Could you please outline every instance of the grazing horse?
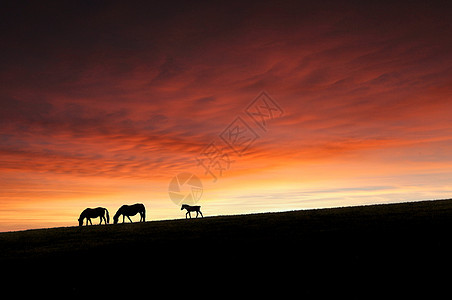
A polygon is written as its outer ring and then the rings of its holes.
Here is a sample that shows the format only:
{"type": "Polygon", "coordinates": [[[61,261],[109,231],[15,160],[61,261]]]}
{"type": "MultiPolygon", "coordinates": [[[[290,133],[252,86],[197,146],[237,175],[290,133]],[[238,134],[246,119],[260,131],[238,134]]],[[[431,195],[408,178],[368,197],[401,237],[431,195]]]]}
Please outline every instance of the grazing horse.
{"type": "Polygon", "coordinates": [[[120,216],[123,215],[123,224],[125,216],[127,216],[127,217],[132,224],[132,221],[129,216],[133,216],[140,212],[140,222],[145,222],[145,206],[140,203],[136,203],[138,204],[130,205],[124,205],[120,207],[116,213],[113,218],[114,222],[114,224],[117,224],[120,216]]]}
{"type": "Polygon", "coordinates": [[[181,210],[185,209],[187,210],[186,217],[187,219],[187,215],[189,215],[191,219],[191,211],[196,211],[197,215],[196,214],[196,218],[198,217],[198,213],[199,215],[200,213],[203,218],[203,215],[199,208],[202,206],[191,206],[186,204],[182,204],[181,210]]]}
{"type": "Polygon", "coordinates": [[[78,220],[79,222],[79,226],[82,226],[84,218],[86,218],[86,225],[88,225],[88,220],[91,225],[92,225],[91,218],[95,218],[100,217],[100,223],[101,225],[103,219],[105,224],[109,224],[109,213],[107,209],[102,207],[98,207],[96,208],[86,208],[80,215],[80,216],[78,220]],[[105,216],[105,211],[106,213],[106,219],[105,216]]]}

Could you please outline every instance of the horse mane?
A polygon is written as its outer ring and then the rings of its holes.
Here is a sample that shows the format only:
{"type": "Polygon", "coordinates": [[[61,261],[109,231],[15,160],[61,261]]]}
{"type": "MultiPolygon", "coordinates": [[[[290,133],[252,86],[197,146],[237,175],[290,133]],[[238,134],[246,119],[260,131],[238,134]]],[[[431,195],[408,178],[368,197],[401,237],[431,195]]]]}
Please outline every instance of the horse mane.
{"type": "Polygon", "coordinates": [[[83,218],[81,217],[85,218],[85,214],[86,216],[88,209],[89,211],[89,208],[85,208],[87,209],[84,209],[81,213],[79,218],[83,218]]]}
{"type": "Polygon", "coordinates": [[[114,220],[117,220],[121,214],[123,209],[123,206],[121,206],[118,210],[113,217],[114,220]]]}

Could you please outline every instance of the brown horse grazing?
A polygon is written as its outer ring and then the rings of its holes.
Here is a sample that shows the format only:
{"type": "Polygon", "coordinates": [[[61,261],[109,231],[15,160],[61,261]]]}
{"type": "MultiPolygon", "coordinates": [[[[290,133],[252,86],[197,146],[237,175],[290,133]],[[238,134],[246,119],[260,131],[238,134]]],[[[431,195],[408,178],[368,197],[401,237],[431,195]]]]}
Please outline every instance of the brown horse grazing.
{"type": "Polygon", "coordinates": [[[125,216],[127,216],[127,217],[132,224],[132,221],[129,216],[133,216],[140,212],[140,222],[145,222],[145,214],[146,210],[144,205],[140,203],[136,203],[138,204],[130,205],[124,205],[120,207],[116,213],[113,218],[114,222],[114,224],[117,224],[119,219],[120,215],[123,215],[123,224],[125,216]]]}
{"type": "Polygon", "coordinates": [[[86,218],[86,225],[88,225],[88,221],[92,226],[91,218],[95,218],[100,217],[100,223],[101,225],[103,219],[105,224],[109,224],[109,213],[107,209],[102,207],[98,207],[96,208],[86,208],[80,215],[79,220],[78,218],[79,224],[80,227],[81,225],[82,227],[84,218],[86,218]],[[106,213],[106,219],[105,216],[105,211],[106,213]]]}
{"type": "Polygon", "coordinates": [[[199,208],[202,206],[191,206],[186,204],[182,204],[181,210],[185,209],[187,210],[186,217],[187,219],[187,215],[189,215],[191,219],[191,211],[196,211],[197,215],[196,216],[197,219],[199,213],[200,213],[202,218],[203,216],[203,215],[199,208]]]}

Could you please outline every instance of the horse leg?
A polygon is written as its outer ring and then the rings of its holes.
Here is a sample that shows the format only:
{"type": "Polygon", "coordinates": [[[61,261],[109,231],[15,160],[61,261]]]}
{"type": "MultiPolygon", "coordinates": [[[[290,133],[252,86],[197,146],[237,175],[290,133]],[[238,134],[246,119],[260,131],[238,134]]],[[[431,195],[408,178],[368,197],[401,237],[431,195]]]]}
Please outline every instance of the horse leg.
{"type": "Polygon", "coordinates": [[[123,224],[125,221],[125,215],[123,215],[123,224]]]}
{"type": "Polygon", "coordinates": [[[197,211],[196,210],[197,215],[196,216],[197,219],[198,217],[199,212],[197,211]]]}
{"type": "Polygon", "coordinates": [[[90,218],[87,218],[87,226],[88,224],[88,220],[91,226],[92,224],[92,222],[90,218]]]}
{"type": "Polygon", "coordinates": [[[189,211],[187,211],[186,216],[186,220],[188,217],[187,216],[189,213],[189,211]]]}
{"type": "Polygon", "coordinates": [[[203,218],[203,215],[201,211],[198,212],[200,213],[202,218],[203,218]]]}
{"type": "Polygon", "coordinates": [[[131,223],[133,223],[129,216],[127,216],[127,217],[131,223]]]}

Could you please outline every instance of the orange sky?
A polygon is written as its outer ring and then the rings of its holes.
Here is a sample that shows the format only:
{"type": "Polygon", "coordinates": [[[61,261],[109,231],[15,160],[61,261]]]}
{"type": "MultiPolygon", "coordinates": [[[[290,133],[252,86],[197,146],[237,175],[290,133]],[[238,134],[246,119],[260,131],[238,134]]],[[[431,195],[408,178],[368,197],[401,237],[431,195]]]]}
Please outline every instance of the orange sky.
{"type": "Polygon", "coordinates": [[[92,4],[14,3],[2,10],[0,33],[3,46],[0,52],[0,231],[45,227],[77,225],[78,214],[86,207],[105,206],[113,215],[120,205],[141,202],[146,205],[148,219],[180,218],[185,216],[168,196],[168,184],[177,173],[190,172],[201,178],[205,189],[200,203],[206,216],[213,215],[450,198],[452,194],[452,128],[450,120],[452,109],[452,35],[449,6],[448,2],[384,1],[376,3],[321,1],[313,3],[295,1],[203,2],[125,3],[113,2],[92,4]],[[215,183],[195,161],[210,142],[221,143],[220,135],[238,116],[259,136],[240,157],[229,151],[231,163],[215,183]],[[265,132],[244,111],[263,90],[283,109],[283,114],[268,121],[265,132]]]}

